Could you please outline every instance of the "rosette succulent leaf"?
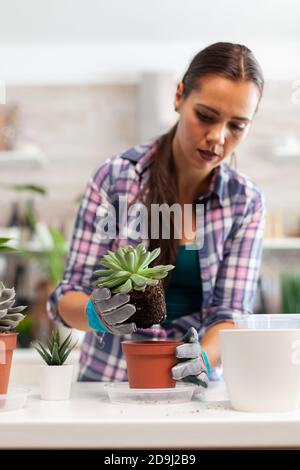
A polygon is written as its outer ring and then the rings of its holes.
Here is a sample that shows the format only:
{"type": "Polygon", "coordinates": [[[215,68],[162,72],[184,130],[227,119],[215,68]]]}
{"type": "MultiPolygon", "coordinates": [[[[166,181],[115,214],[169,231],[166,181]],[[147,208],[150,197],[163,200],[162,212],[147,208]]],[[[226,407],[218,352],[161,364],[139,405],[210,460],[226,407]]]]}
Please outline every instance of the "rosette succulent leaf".
{"type": "Polygon", "coordinates": [[[3,283],[0,282],[0,332],[5,332],[14,331],[18,325],[25,317],[25,315],[21,313],[25,310],[26,306],[14,306],[15,302],[15,297],[16,293],[14,288],[6,288],[3,283]]]}

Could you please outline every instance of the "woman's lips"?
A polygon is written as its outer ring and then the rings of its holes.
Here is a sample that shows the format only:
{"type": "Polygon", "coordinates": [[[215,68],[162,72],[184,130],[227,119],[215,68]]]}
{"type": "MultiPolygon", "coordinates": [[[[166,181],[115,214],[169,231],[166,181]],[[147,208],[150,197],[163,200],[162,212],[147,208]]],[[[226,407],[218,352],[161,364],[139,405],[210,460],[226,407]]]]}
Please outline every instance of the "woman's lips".
{"type": "Polygon", "coordinates": [[[205,161],[209,161],[209,162],[213,161],[217,159],[219,159],[219,155],[213,153],[207,150],[197,149],[197,151],[201,158],[205,160],[205,161]]]}

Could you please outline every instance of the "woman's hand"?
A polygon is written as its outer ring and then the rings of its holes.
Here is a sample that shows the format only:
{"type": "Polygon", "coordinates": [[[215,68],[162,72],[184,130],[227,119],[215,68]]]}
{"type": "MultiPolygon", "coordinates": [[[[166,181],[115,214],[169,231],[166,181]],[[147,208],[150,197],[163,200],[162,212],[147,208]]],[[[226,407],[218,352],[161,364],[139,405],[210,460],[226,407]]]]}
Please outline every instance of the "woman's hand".
{"type": "Polygon", "coordinates": [[[127,294],[114,294],[113,296],[108,288],[96,288],[92,293],[91,299],[88,302],[86,310],[89,326],[94,330],[101,333],[110,333],[120,335],[130,334],[137,330],[135,323],[123,323],[135,313],[136,309],[134,305],[128,303],[131,297],[127,294]]]}
{"type": "Polygon", "coordinates": [[[182,340],[185,344],[180,345],[176,349],[176,357],[180,359],[180,362],[172,368],[172,373],[173,379],[197,384],[206,388],[208,385],[208,379],[210,372],[210,366],[206,354],[202,349],[199,341],[197,332],[195,328],[191,327],[184,336],[182,340]]]}

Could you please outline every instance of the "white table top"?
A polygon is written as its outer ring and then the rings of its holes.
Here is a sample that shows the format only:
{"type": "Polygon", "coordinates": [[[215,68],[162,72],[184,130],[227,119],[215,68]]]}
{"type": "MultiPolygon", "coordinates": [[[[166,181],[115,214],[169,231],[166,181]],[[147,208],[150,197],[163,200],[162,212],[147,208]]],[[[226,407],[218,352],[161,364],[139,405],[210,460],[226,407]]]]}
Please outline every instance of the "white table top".
{"type": "Polygon", "coordinates": [[[214,384],[206,391],[202,400],[196,398],[185,404],[152,405],[146,404],[119,404],[111,403],[101,383],[75,383],[73,387],[70,401],[52,402],[40,400],[37,388],[33,388],[26,405],[23,409],[0,413],[0,448],[23,448],[27,449],[48,448],[149,449],[179,449],[267,447],[300,447],[300,412],[288,413],[245,413],[232,410],[226,396],[226,392],[223,383],[214,384]]]}

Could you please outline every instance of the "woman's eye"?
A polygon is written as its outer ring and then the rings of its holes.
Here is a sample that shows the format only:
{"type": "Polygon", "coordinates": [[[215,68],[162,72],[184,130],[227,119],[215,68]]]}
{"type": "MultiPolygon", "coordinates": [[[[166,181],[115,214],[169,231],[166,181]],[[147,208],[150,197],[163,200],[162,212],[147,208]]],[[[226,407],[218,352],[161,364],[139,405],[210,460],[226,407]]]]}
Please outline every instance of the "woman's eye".
{"type": "Polygon", "coordinates": [[[211,117],[199,112],[196,112],[196,116],[202,121],[207,122],[211,122],[213,119],[211,117]]]}
{"type": "Polygon", "coordinates": [[[236,131],[241,132],[246,128],[243,126],[244,127],[240,126],[239,126],[235,124],[232,124],[230,125],[233,130],[236,131]]]}
{"type": "MultiPolygon", "coordinates": [[[[214,118],[205,114],[201,113],[203,112],[195,111],[197,118],[203,122],[212,123],[214,122],[214,118]]],[[[236,124],[232,123],[228,126],[235,132],[242,132],[245,128],[245,126],[240,126],[236,124]]]]}

